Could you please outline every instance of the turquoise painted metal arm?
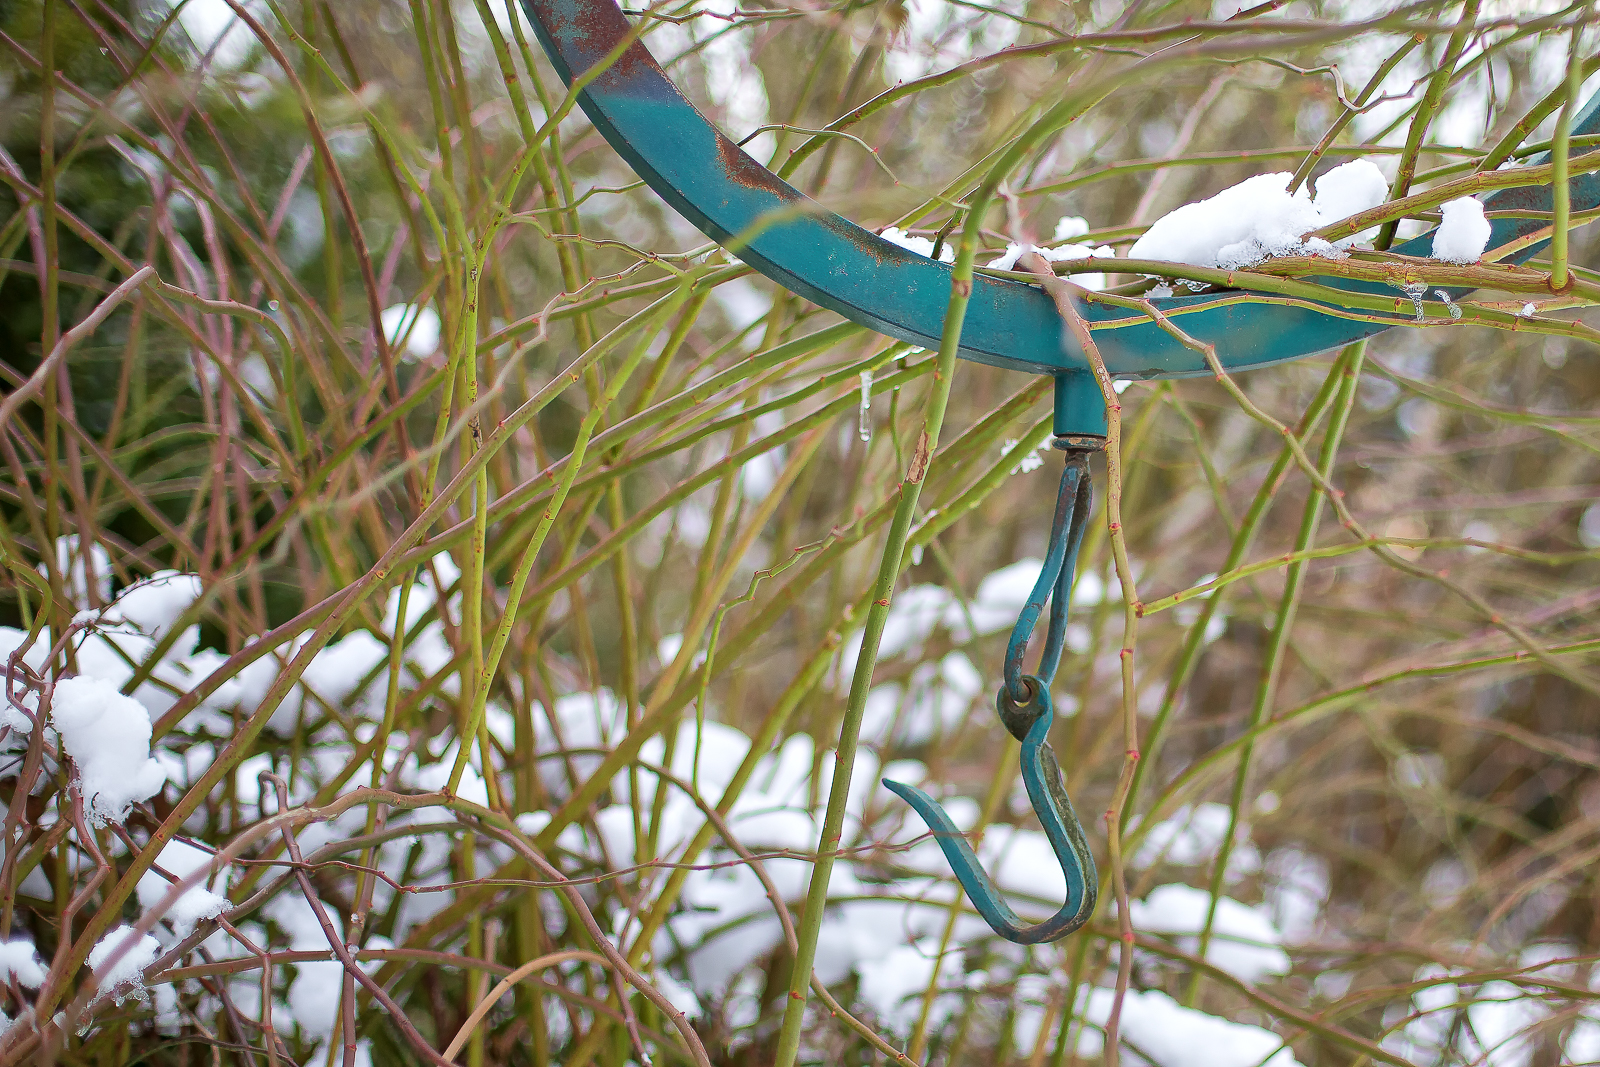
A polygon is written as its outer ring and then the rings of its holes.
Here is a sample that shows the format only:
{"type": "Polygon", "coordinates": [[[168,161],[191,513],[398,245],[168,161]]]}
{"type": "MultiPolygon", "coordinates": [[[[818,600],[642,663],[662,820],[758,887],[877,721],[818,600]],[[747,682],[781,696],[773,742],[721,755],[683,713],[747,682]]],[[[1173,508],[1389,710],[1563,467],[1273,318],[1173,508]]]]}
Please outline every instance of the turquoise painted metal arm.
{"type": "MultiPolygon", "coordinates": [[[[763,167],[702,116],[669,79],[643,43],[636,40],[579,94],[579,103],[597,129],[658,195],[714,240],[735,246],[740,258],[788,290],[876,331],[937,350],[950,290],[950,267],[899,247],[819,205],[763,167]]],[[[1040,374],[1087,370],[1086,359],[1063,327],[1053,303],[1039,288],[1017,280],[978,276],[964,320],[960,356],[970,360],[1040,374]]],[[[1181,323],[1192,336],[1216,346],[1219,359],[1230,371],[1269,365],[1336,348],[1390,328],[1389,324],[1338,318],[1308,308],[1240,301],[1187,314],[1181,323]]],[[[569,83],[605,58],[631,31],[627,18],[613,0],[522,0],[540,39],[561,77],[569,83]]],[[[1095,333],[1106,367],[1117,377],[1147,379],[1210,374],[1201,357],[1148,321],[1095,333]]],[[[1551,211],[1550,188],[1546,186],[1503,190],[1485,198],[1488,210],[1551,211]]],[[[1492,248],[1539,229],[1545,222],[1527,218],[1493,219],[1492,248]]],[[[1574,210],[1600,206],[1600,174],[1581,174],[1570,180],[1574,210]]],[[[1600,97],[1585,105],[1573,126],[1573,135],[1600,133],[1600,97]]],[[[1165,312],[1216,302],[1211,295],[1182,295],[1155,301],[1165,312]]],[[[1384,285],[1323,278],[1326,283],[1357,292],[1394,296],[1384,285]]],[[[1432,238],[1425,234],[1395,247],[1400,254],[1428,256],[1432,238]]],[[[1091,322],[1129,318],[1125,311],[1089,305],[1085,313],[1091,322]]],[[[1542,243],[1519,250],[1507,262],[1522,262],[1544,247],[1542,243]]]]}

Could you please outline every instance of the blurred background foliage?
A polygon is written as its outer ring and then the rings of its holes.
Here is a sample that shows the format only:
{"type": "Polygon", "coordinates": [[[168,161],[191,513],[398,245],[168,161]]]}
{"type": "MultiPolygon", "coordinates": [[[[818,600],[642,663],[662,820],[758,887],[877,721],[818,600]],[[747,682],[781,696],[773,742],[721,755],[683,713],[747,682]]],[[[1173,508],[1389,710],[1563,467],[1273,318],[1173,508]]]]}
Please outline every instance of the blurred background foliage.
{"type": "MultiPolygon", "coordinates": [[[[521,51],[500,0],[489,0],[529,105],[519,116],[476,5],[438,0],[250,4],[271,48],[221,4],[55,0],[50,41],[41,0],[0,3],[4,184],[0,189],[0,371],[11,387],[37,369],[44,347],[143,262],[181,290],[266,311],[290,336],[287,354],[250,318],[154,295],[128,304],[72,351],[53,415],[32,404],[11,429],[29,485],[5,475],[6,551],[37,563],[67,534],[104,546],[113,592],[165,567],[202,576],[201,645],[229,655],[356,582],[419,514],[419,453],[436,440],[442,487],[471,453],[470,433],[439,407],[467,318],[466,250],[488,235],[474,340],[486,433],[617,327],[650,351],[596,431],[675,398],[696,397],[640,434],[604,438],[557,518],[491,693],[519,721],[493,802],[512,816],[556,807],[532,762],[556,750],[532,722],[567,694],[614,692],[633,723],[660,703],[758,735],[776,705],[794,703],[783,731],[835,743],[848,670],[805,671],[849,643],[882,536],[857,524],[893,502],[930,384],[926,357],[862,332],[762,371],[756,356],[836,321],[727,260],[644,187],[577,111],[560,121],[489,236],[493,195],[564,90],[535,47],[521,51]],[[56,253],[43,246],[41,56],[62,73],[52,96],[56,253]],[[728,616],[704,691],[693,657],[715,606],[737,600],[761,570],[795,560],[728,616]],[[685,271],[700,285],[667,321],[632,319],[685,271]],[[859,433],[856,364],[872,355],[880,384],[859,433]],[[767,441],[683,500],[668,495],[736,451],[767,441]],[[825,400],[834,405],[813,437],[777,438],[825,400]],[[713,401],[690,387],[733,369],[713,401]],[[54,259],[59,300],[47,296],[40,265],[54,259]],[[825,369],[838,383],[799,396],[825,369]],[[695,646],[672,671],[686,626],[695,646]]],[[[1132,897],[1178,882],[1225,893],[1270,917],[1291,966],[1238,986],[1191,967],[1192,935],[1136,952],[1134,986],[1282,1036],[1301,1064],[1370,1063],[1322,1026],[1358,1034],[1405,1063],[1575,1063],[1591,960],[1600,948],[1600,707],[1593,674],[1600,604],[1600,360],[1586,339],[1446,326],[1389,332],[1371,342],[1332,478],[1350,509],[1425,571],[1448,575],[1559,655],[1572,677],[1540,665],[1445,587],[1358,551],[1312,562],[1241,796],[1233,775],[1278,623],[1284,568],[1266,568],[1216,596],[1207,627],[1195,600],[1141,621],[1136,698],[1143,730],[1161,724],[1132,813],[1137,828],[1220,804],[1240,836],[1231,868],[1214,832],[1196,856],[1135,863],[1132,897]],[[1494,1045],[1466,1004],[1494,981],[1535,1005],[1494,1045]],[[1174,679],[1186,640],[1198,650],[1186,678],[1174,679]]],[[[1087,219],[1090,243],[1125,247],[1160,214],[1257,173],[1295,167],[1414,23],[1450,27],[1462,5],[1421,2],[1357,33],[1228,63],[1197,63],[1102,102],[1015,176],[987,234],[996,254],[1015,236],[1045,241],[1063,215],[1087,219]]],[[[782,161],[806,136],[890,85],[1019,43],[1233,15],[1194,2],[1195,1],[663,5],[646,40],[690,99],[760,158],[782,161]]],[[[1282,445],[1209,380],[1132,384],[1123,395],[1126,532],[1145,603],[1210,580],[1282,445]]],[[[1153,46],[1134,37],[982,68],[864,120],[812,156],[791,180],[835,210],[876,229],[963,185],[963,176],[1096,58],[1153,46]]],[[[929,481],[927,518],[984,469],[998,473],[974,505],[912,556],[900,586],[909,603],[971,602],[988,576],[1044,552],[1057,460],[1011,474],[1008,462],[1043,442],[1049,395],[1014,373],[961,364],[945,440],[993,426],[929,481]]],[[[911,1043],[914,1057],[944,1063],[1061,1063],[1100,1053],[1077,1035],[1069,993],[1116,969],[1110,907],[1055,954],[967,942],[953,981],[962,1006],[911,1043]]],[[[984,682],[928,723],[863,737],[879,760],[917,759],[944,795],[974,798],[1001,824],[1036,826],[1002,759],[1004,735],[988,711],[1003,637],[919,622],[910,606],[875,678],[891,701],[961,652],[984,682]]],[[[1562,79],[1568,22],[1587,6],[1469,3],[1479,23],[1422,153],[1423,172],[1480,155],[1562,79]]],[[[1097,843],[1124,749],[1117,699],[1121,612],[1102,521],[1085,547],[1055,748],[1097,843]]],[[[488,463],[487,628],[544,506],[536,492],[573,448],[611,372],[590,370],[488,463]]],[[[262,1062],[260,1034],[197,1015],[174,1038],[132,1001],[59,1053],[69,1063],[262,1062]]],[[[759,982],[701,992],[698,1026],[716,1063],[769,1063],[788,965],[781,946],[751,961],[759,982]]],[[[626,1062],[624,1030],[593,1011],[535,1038],[540,1013],[521,999],[490,1015],[474,1063],[626,1062]]],[[[581,928],[534,934],[520,888],[499,887],[453,921],[418,925],[409,944],[518,963],[537,949],[588,948],[581,928]],[[521,931],[486,946],[484,920],[521,931]]],[[[1366,155],[1388,169],[1448,35],[1425,31],[1382,88],[1395,99],[1355,117],[1326,159],[1366,155]]],[[[466,723],[470,652],[459,617],[444,620],[449,657],[410,681],[393,727],[416,744],[466,723]]],[[[379,974],[441,1047],[484,990],[463,972],[389,963],[379,974]]],[[[316,744],[352,755],[381,712],[351,696],[252,748],[291,768],[316,744]]],[[[1294,424],[1335,367],[1335,353],[1240,378],[1256,404],[1294,424]]],[[[915,826],[881,794],[858,873],[892,886],[915,826]]],[[[1280,479],[1247,560],[1292,550],[1309,485],[1293,467],[1280,479]]],[[[817,1063],[886,1063],[865,1039],[819,1011],[806,1038],[817,1063]]],[[[448,551],[467,573],[472,494],[463,493],[408,564],[448,551]]],[[[45,856],[57,903],[37,900],[16,919],[50,959],[70,863],[45,856]]],[[[1382,5],[1297,0],[1253,17],[1349,24],[1386,13],[1382,5]]],[[[597,913],[631,908],[661,884],[634,873],[585,885],[597,913]]],[[[422,1062],[365,1002],[362,1052],[378,1063],[422,1062]]],[[[232,777],[189,832],[220,845],[242,820],[232,777]]],[[[303,1064],[339,1051],[283,1025],[284,1054],[303,1064]]],[[[551,849],[572,877],[611,870],[604,854],[551,849]]],[[[322,871],[318,890],[349,912],[351,872],[322,871]]],[[[389,636],[375,599],[340,630],[389,636]]],[[[863,1002],[854,1008],[902,1047],[912,1032],[863,1002]]],[[[172,750],[221,738],[163,721],[172,750]]],[[[140,837],[174,808],[171,792],[153,799],[140,837]]],[[[13,587],[0,612],[25,630],[29,618],[13,587]]],[[[478,878],[467,847],[448,860],[459,878],[478,878]]],[[[1594,242],[1579,229],[1572,260],[1593,262],[1594,242]]],[[[826,801],[826,765],[817,762],[811,804],[826,801]]],[[[930,237],[951,218],[942,208],[917,224],[930,237]]],[[[1329,519],[1318,544],[1349,543],[1329,519]]],[[[605,980],[570,979],[603,1000],[605,980]]],[[[339,775],[306,771],[311,792],[339,775]]]]}

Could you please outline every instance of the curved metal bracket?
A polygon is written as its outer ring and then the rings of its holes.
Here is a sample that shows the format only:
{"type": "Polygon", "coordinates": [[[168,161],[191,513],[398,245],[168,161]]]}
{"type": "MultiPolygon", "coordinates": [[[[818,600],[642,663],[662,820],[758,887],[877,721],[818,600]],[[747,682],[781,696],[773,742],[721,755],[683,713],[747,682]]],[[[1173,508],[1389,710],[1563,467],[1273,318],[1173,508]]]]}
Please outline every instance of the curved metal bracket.
{"type": "MultiPolygon", "coordinates": [[[[714,240],[735,247],[740,258],[788,290],[876,331],[937,350],[950,290],[951,268],[892,244],[817,204],[758,163],[703,117],[673,84],[642,42],[637,40],[579,93],[579,103],[600,133],[655,192],[714,240]]],[[[1328,350],[1386,330],[1390,325],[1328,316],[1310,308],[1241,301],[1218,305],[1214,295],[1184,295],[1155,301],[1168,314],[1210,304],[1181,318],[1186,332],[1217,347],[1218,359],[1230,370],[1269,365],[1328,350]]],[[[1063,327],[1053,303],[1040,288],[1018,281],[978,275],[963,326],[960,355],[969,360],[1046,375],[1087,370],[1087,360],[1063,327]]],[[[627,18],[613,0],[521,0],[559,76],[567,82],[602,61],[631,32],[627,18]]],[[[1095,332],[1106,367],[1117,377],[1146,379],[1208,375],[1203,359],[1147,320],[1095,332]]],[[[1489,211],[1551,211],[1548,186],[1503,190],[1485,199],[1489,211]]],[[[1535,232],[1545,223],[1532,217],[1493,219],[1492,247],[1535,232]]],[[[1600,173],[1571,179],[1573,208],[1600,206],[1600,173]]],[[[1573,135],[1600,133],[1600,97],[1590,101],[1573,124],[1573,135]]],[[[1317,280],[1356,292],[1393,296],[1395,291],[1380,284],[1325,278],[1317,280]]],[[[1085,313],[1092,323],[1128,319],[1127,312],[1090,304],[1085,313]]],[[[1432,240],[1427,234],[1395,247],[1400,254],[1427,256],[1432,240]]],[[[1508,262],[1521,262],[1543,247],[1542,243],[1519,250],[1508,262]]]]}
{"type": "Polygon", "coordinates": [[[1022,742],[1021,771],[1030,800],[1063,871],[1067,884],[1066,901],[1053,917],[1035,925],[1025,925],[1003,899],[997,886],[983,869],[971,845],[934,799],[916,787],[887,780],[882,783],[912,806],[932,830],[939,845],[975,908],[990,926],[1005,939],[1021,944],[1038,944],[1057,940],[1083,926],[1092,914],[1099,894],[1097,868],[1062,782],[1061,770],[1047,739],[1054,714],[1048,688],[1039,678],[1024,676],[1031,695],[1024,705],[1013,704],[1003,686],[996,697],[997,709],[1008,730],[1022,742]]]}

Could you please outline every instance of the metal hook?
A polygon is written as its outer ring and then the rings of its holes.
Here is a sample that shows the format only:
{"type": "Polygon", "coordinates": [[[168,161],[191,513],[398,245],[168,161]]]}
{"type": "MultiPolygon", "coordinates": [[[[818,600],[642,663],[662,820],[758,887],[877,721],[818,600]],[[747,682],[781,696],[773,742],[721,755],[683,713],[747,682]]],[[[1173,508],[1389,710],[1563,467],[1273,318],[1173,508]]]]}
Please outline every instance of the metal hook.
{"type": "Polygon", "coordinates": [[[1049,690],[1062,650],[1076,558],[1091,509],[1092,493],[1085,449],[1069,448],[1044,567],[1010,637],[1006,658],[1005,683],[996,696],[997,712],[1008,731],[1021,742],[1021,771],[1028,795],[1066,878],[1066,902],[1051,919],[1029,927],[1003,900],[997,886],[982,868],[971,845],[935,800],[918,788],[885,779],[883,785],[906,801],[927,823],[974,907],[997,934],[1017,944],[1036,944],[1057,940],[1085,925],[1094,910],[1098,889],[1097,868],[1063,782],[1060,766],[1047,740],[1054,713],[1049,690]],[[1038,676],[1021,674],[1022,656],[1047,599],[1051,606],[1050,621],[1038,676]]]}
{"type": "Polygon", "coordinates": [[[1052,607],[1046,642],[1037,673],[1047,688],[1053,681],[1064,645],[1067,613],[1078,553],[1092,507],[1092,484],[1088,467],[1088,450],[1074,447],[1068,452],[1060,486],[1046,559],[1032,591],[1011,633],[1004,662],[1004,679],[1013,701],[1020,704],[1028,699],[1022,685],[1022,663],[1026,648],[1047,599],[1052,607]]]}
{"type": "Polygon", "coordinates": [[[975,908],[997,934],[1017,944],[1037,944],[1056,940],[1080,928],[1091,916],[1098,896],[1097,868],[1063,784],[1060,767],[1046,739],[1054,715],[1047,687],[1036,677],[1024,676],[1033,696],[1024,705],[1013,704],[1004,688],[997,694],[997,708],[1008,729],[1022,741],[1021,771],[1029,796],[1067,881],[1066,901],[1054,916],[1036,925],[1025,925],[1001,896],[998,888],[981,866],[969,842],[935,800],[914,786],[887,780],[882,784],[905,800],[926,822],[975,908]]]}

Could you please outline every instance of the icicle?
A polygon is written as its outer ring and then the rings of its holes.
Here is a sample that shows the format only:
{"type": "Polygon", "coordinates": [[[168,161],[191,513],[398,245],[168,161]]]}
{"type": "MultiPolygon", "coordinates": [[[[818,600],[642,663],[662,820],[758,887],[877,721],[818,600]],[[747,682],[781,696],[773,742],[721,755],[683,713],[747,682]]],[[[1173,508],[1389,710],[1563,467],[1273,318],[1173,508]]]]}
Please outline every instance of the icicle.
{"type": "Polygon", "coordinates": [[[1445,304],[1452,319],[1458,320],[1462,318],[1463,313],[1461,308],[1451,297],[1445,289],[1436,289],[1435,293],[1445,304]]]}
{"type": "Polygon", "coordinates": [[[1410,282],[1400,287],[1413,301],[1416,317],[1416,322],[1421,323],[1425,321],[1423,302],[1428,286],[1423,282],[1410,282]]]}
{"type": "Polygon", "coordinates": [[[859,374],[860,382],[860,398],[858,431],[860,440],[864,442],[870,442],[872,434],[872,427],[870,415],[871,401],[871,393],[873,378],[871,371],[864,371],[859,374]]]}

